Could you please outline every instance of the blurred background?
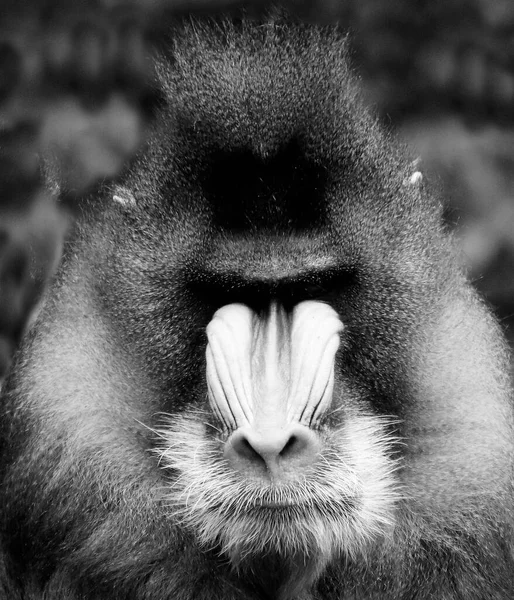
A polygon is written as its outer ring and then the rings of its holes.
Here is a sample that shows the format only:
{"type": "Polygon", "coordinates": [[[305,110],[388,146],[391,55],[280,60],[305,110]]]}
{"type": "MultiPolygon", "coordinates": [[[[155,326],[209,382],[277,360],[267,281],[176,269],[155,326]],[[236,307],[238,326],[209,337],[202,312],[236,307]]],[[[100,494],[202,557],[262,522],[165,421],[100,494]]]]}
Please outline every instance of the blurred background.
{"type": "MultiPolygon", "coordinates": [[[[263,0],[0,0],[0,379],[6,371],[10,358],[44,287],[57,266],[67,234],[84,209],[85,201],[104,182],[114,180],[143,140],[158,100],[152,88],[150,55],[165,39],[168,24],[185,12],[209,12],[243,4],[256,13],[266,8],[263,0]],[[45,179],[60,183],[44,186],[45,179]]],[[[322,22],[337,21],[351,33],[352,60],[362,80],[366,99],[375,108],[386,126],[395,129],[413,148],[413,157],[420,156],[423,175],[444,192],[447,224],[459,234],[472,279],[495,310],[514,344],[514,3],[510,0],[284,0],[299,16],[322,22]]]]}

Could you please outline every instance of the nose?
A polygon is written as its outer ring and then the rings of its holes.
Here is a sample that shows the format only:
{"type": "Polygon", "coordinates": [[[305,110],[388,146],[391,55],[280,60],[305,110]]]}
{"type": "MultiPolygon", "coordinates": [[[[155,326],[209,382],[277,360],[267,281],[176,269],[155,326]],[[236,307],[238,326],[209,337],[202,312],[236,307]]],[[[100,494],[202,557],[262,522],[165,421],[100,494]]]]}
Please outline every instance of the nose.
{"type": "Polygon", "coordinates": [[[315,461],[321,445],[318,434],[309,428],[299,424],[295,424],[283,429],[276,428],[256,429],[249,426],[237,429],[226,442],[224,454],[230,466],[236,471],[249,478],[273,483],[282,484],[298,480],[315,461]]]}

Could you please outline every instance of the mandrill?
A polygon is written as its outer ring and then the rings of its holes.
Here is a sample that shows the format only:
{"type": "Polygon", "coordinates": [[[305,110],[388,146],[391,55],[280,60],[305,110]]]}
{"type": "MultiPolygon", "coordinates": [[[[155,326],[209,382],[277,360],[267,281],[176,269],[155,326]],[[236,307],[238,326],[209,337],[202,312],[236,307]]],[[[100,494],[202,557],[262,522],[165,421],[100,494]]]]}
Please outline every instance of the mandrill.
{"type": "Polygon", "coordinates": [[[441,202],[431,194],[405,153],[364,108],[347,64],[345,36],[335,27],[309,26],[275,13],[267,19],[189,19],[176,25],[171,46],[158,60],[157,70],[163,101],[153,132],[118,186],[105,192],[101,210],[92,212],[73,241],[43,309],[17,355],[0,404],[0,598],[14,600],[512,600],[514,596],[513,410],[506,345],[495,321],[466,280],[452,238],[441,223],[441,202]]]}

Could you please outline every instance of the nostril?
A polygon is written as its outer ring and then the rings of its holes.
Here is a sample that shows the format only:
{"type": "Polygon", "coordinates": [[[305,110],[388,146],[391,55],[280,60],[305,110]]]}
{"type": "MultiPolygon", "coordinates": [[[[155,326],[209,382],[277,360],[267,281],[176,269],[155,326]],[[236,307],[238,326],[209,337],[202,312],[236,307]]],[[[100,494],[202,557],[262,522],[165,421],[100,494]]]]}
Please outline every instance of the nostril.
{"type": "Polygon", "coordinates": [[[270,439],[257,439],[256,435],[254,440],[255,448],[245,434],[236,437],[231,444],[237,452],[251,460],[258,460],[265,461],[266,457],[271,458],[275,457],[285,458],[296,451],[301,444],[295,435],[290,436],[287,440],[284,446],[280,450],[281,441],[270,439]]]}
{"type": "Polygon", "coordinates": [[[281,451],[280,450],[279,456],[284,458],[290,453],[295,451],[295,447],[298,446],[297,439],[295,435],[291,435],[290,437],[281,451]]]}
{"type": "Polygon", "coordinates": [[[242,457],[250,461],[261,462],[265,463],[264,459],[258,451],[254,449],[254,448],[245,435],[235,436],[235,439],[232,440],[232,446],[235,451],[242,457]]]}
{"type": "Polygon", "coordinates": [[[234,470],[242,473],[246,476],[272,479],[276,481],[289,481],[301,475],[304,469],[314,462],[320,446],[320,442],[317,434],[308,428],[301,425],[294,425],[286,430],[275,428],[260,430],[250,427],[241,428],[235,431],[226,443],[224,454],[229,464],[234,470]]]}

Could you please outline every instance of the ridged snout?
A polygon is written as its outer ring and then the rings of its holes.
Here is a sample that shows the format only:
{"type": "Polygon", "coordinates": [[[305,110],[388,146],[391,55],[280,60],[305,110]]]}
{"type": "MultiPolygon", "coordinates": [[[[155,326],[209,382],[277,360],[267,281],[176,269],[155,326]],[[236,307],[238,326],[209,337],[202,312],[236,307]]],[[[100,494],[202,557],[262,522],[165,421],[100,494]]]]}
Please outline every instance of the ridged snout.
{"type": "Polygon", "coordinates": [[[261,479],[266,482],[283,483],[302,477],[308,467],[314,463],[321,447],[317,425],[332,401],[335,356],[339,345],[339,335],[343,326],[336,312],[326,304],[315,300],[299,303],[290,313],[277,303],[271,303],[267,313],[259,315],[243,304],[227,305],[218,310],[208,326],[207,377],[209,400],[213,411],[228,436],[224,451],[225,457],[232,468],[247,477],[261,479]]]}

